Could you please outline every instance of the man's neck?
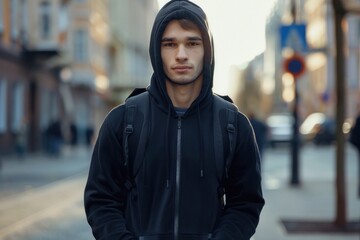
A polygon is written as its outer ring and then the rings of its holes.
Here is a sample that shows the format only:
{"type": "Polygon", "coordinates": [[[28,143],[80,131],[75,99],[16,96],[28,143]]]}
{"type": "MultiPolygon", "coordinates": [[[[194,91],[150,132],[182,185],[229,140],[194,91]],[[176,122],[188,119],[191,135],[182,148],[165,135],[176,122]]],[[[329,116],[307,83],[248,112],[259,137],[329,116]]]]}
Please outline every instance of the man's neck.
{"type": "Polygon", "coordinates": [[[169,82],[171,81],[166,81],[166,84],[167,92],[172,102],[174,107],[181,108],[189,108],[193,101],[199,96],[201,88],[202,82],[200,81],[195,81],[194,83],[187,85],[180,85],[169,82]]]}

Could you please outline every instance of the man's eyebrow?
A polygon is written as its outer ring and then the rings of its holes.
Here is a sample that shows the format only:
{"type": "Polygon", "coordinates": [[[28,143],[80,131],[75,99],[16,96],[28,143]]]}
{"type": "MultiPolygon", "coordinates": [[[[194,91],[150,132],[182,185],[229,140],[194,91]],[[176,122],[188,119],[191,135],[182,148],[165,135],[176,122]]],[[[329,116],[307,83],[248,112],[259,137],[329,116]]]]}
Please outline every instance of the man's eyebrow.
{"type": "Polygon", "coordinates": [[[161,42],[170,42],[175,40],[175,38],[165,37],[166,38],[162,38],[161,42]]]}
{"type": "MultiPolygon", "coordinates": [[[[162,38],[161,42],[171,42],[176,40],[176,38],[174,37],[165,37],[163,38],[162,38]]],[[[195,37],[188,37],[187,40],[190,41],[202,41],[202,38],[197,36],[193,36],[195,37]]]]}
{"type": "Polygon", "coordinates": [[[197,36],[193,37],[188,37],[188,40],[193,41],[202,41],[202,38],[197,36]]]}

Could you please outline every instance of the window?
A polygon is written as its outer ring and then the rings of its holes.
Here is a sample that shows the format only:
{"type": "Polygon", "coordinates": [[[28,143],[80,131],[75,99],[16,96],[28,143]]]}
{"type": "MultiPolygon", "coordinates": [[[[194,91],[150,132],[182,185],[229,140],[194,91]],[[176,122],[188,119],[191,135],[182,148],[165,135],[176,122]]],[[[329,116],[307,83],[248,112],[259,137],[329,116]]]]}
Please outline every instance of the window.
{"type": "Polygon", "coordinates": [[[13,90],[13,105],[12,110],[13,108],[12,120],[12,124],[11,128],[14,133],[15,133],[19,132],[21,125],[23,117],[24,109],[24,87],[22,83],[16,83],[13,90]]]}
{"type": "Polygon", "coordinates": [[[20,0],[19,11],[19,21],[20,27],[19,25],[20,36],[23,43],[24,43],[27,41],[28,27],[29,15],[28,10],[28,1],[24,0],[20,0]]]}
{"type": "Polygon", "coordinates": [[[42,2],[40,6],[40,32],[42,39],[44,39],[45,40],[50,38],[51,34],[51,7],[49,2],[45,1],[46,2],[42,2]]]}
{"type": "Polygon", "coordinates": [[[75,32],[74,41],[74,59],[77,61],[81,61],[83,62],[87,60],[88,58],[88,50],[87,33],[84,31],[86,30],[80,29],[82,30],[78,30],[75,32]]]}
{"type": "Polygon", "coordinates": [[[7,83],[4,79],[0,79],[0,133],[4,133],[6,131],[7,123],[6,125],[7,113],[6,109],[7,103],[7,93],[6,89],[7,87],[7,83]]]}
{"type": "Polygon", "coordinates": [[[0,35],[1,37],[3,30],[4,32],[4,18],[3,20],[4,16],[3,12],[4,10],[4,0],[0,0],[0,35]]]}
{"type": "Polygon", "coordinates": [[[10,13],[11,31],[11,38],[12,40],[16,40],[18,36],[18,3],[17,1],[19,0],[11,0],[10,5],[10,13]]]}
{"type": "Polygon", "coordinates": [[[39,122],[40,127],[42,130],[46,130],[50,121],[51,121],[51,117],[49,111],[49,106],[51,102],[51,94],[53,94],[49,91],[41,91],[40,112],[44,112],[48,114],[40,114],[40,124],[39,122]]]}
{"type": "Polygon", "coordinates": [[[59,15],[59,28],[60,32],[64,32],[68,30],[69,24],[69,12],[67,5],[63,4],[60,6],[59,15]]]}

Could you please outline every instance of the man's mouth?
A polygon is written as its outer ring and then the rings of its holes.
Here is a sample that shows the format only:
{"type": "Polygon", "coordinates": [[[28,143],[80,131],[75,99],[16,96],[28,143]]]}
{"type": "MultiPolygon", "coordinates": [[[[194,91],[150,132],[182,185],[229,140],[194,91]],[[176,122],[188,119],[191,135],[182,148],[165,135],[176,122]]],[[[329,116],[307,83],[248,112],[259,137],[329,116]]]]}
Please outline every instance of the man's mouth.
{"type": "Polygon", "coordinates": [[[190,66],[176,66],[172,68],[175,72],[177,72],[181,73],[186,72],[192,69],[190,66]]]}

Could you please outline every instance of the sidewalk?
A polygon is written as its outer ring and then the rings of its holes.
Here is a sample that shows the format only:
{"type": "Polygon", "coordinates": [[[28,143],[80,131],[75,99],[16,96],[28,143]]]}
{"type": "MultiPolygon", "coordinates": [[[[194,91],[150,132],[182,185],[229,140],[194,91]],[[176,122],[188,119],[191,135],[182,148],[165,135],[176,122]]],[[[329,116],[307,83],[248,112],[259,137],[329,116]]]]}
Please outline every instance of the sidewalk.
{"type": "Polygon", "coordinates": [[[91,149],[81,146],[78,147],[64,146],[60,155],[58,156],[51,156],[45,153],[28,154],[22,159],[20,159],[15,156],[1,157],[0,180],[0,199],[18,193],[39,187],[68,177],[87,172],[90,163],[91,149]]]}
{"type": "Polygon", "coordinates": [[[0,175],[0,239],[17,239],[16,234],[38,228],[38,223],[54,221],[50,219],[57,219],[62,214],[71,215],[67,210],[75,204],[80,205],[82,199],[84,186],[90,161],[90,149],[83,147],[79,147],[73,148],[65,146],[60,156],[54,157],[43,153],[37,154],[32,154],[23,159],[19,159],[11,156],[4,159],[0,175]]]}
{"type": "MultiPolygon", "coordinates": [[[[263,185],[264,195],[266,202],[257,231],[253,238],[255,240],[360,240],[360,231],[356,233],[333,233],[329,232],[311,233],[307,232],[295,233],[288,233],[282,222],[284,220],[325,222],[332,223],[336,216],[335,187],[335,147],[316,148],[312,145],[302,150],[300,158],[300,171],[301,187],[292,187],[288,184],[289,180],[290,158],[288,149],[273,150],[269,149],[264,153],[263,176],[263,185]]],[[[357,194],[357,172],[358,164],[355,152],[351,149],[347,147],[346,154],[346,172],[347,176],[346,180],[347,204],[347,220],[359,222],[360,218],[360,200],[357,194]]]]}

